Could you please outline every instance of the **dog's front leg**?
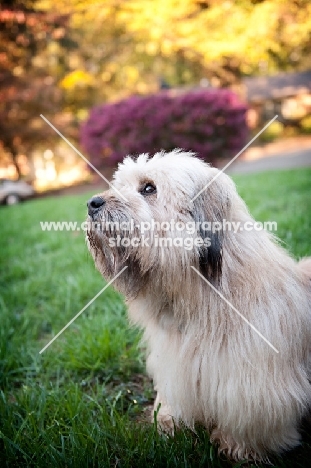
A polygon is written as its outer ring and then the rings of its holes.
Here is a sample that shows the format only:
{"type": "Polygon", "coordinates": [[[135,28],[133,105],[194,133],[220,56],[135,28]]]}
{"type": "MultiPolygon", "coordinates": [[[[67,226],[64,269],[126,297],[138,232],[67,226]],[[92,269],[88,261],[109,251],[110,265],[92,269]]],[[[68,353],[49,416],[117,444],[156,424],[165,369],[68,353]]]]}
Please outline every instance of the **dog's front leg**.
{"type": "Polygon", "coordinates": [[[174,436],[174,430],[176,426],[176,422],[174,422],[171,409],[170,407],[160,395],[158,391],[154,404],[154,407],[152,413],[152,423],[156,417],[158,430],[174,436]]]}

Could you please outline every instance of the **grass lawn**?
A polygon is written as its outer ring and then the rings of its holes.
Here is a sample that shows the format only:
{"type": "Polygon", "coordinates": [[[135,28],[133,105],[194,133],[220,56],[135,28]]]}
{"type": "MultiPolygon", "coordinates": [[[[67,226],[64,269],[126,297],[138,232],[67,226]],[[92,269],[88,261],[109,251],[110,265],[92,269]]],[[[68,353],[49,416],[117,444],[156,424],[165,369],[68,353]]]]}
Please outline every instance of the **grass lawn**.
{"type": "MultiPolygon", "coordinates": [[[[143,467],[225,467],[230,465],[217,457],[217,450],[209,443],[207,434],[201,428],[196,435],[186,430],[178,433],[174,439],[158,435],[153,425],[146,424],[146,410],[153,400],[152,382],[145,376],[143,351],[139,347],[139,332],[128,327],[125,308],[121,296],[109,288],[40,356],[39,351],[104,286],[103,280],[95,269],[86,247],[83,232],[42,232],[38,221],[84,221],[88,195],[66,196],[29,201],[18,206],[0,208],[1,260],[0,295],[0,467],[6,467],[143,467]]],[[[235,176],[239,191],[248,204],[252,214],[260,221],[273,220],[278,221],[278,235],[296,258],[311,254],[310,202],[311,198],[311,168],[242,176],[235,176]]],[[[310,466],[311,450],[311,428],[305,427],[302,446],[280,459],[273,459],[273,466],[290,468],[310,466]]]]}

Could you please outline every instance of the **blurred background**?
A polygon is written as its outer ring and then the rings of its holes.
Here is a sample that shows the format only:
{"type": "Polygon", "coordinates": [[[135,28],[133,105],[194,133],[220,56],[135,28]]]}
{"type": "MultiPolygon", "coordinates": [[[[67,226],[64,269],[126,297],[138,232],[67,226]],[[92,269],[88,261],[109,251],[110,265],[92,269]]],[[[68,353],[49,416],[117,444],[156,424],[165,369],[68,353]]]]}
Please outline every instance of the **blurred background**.
{"type": "Polygon", "coordinates": [[[221,166],[226,158],[233,157],[274,115],[280,116],[259,138],[247,154],[250,158],[278,152],[288,149],[311,148],[311,71],[311,3],[307,0],[186,0],[48,0],[10,1],[2,0],[0,14],[0,179],[25,179],[39,192],[92,181],[94,177],[82,159],[39,117],[41,113],[101,170],[109,176],[111,168],[127,154],[179,147],[195,150],[205,160],[221,166]]]}

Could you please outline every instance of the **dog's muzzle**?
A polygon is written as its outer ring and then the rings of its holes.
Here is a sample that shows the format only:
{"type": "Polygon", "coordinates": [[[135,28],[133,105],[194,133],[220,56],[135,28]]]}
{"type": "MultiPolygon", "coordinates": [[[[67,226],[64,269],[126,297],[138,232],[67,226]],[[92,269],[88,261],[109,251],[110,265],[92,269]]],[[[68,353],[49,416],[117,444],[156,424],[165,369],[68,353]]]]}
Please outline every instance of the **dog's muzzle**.
{"type": "Polygon", "coordinates": [[[89,216],[92,217],[96,214],[101,210],[105,203],[105,201],[102,197],[96,196],[92,198],[87,202],[88,212],[89,216]]]}

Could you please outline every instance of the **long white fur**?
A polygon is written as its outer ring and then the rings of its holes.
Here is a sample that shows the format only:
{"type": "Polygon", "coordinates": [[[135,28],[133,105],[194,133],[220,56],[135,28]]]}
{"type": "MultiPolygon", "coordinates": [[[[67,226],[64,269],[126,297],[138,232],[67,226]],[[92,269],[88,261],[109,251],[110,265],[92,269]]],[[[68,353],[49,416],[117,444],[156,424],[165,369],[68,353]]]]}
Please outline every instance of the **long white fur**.
{"type": "MultiPolygon", "coordinates": [[[[157,396],[155,411],[161,405],[157,416],[160,427],[170,431],[181,423],[193,428],[196,422],[205,425],[222,451],[235,460],[250,459],[263,460],[271,453],[280,453],[297,445],[300,439],[299,428],[302,417],[308,413],[311,399],[310,372],[311,298],[311,262],[307,259],[300,265],[281,247],[273,236],[265,231],[224,232],[222,250],[222,273],[217,289],[280,352],[275,352],[238,315],[190,266],[200,269],[197,249],[187,251],[177,248],[163,250],[154,246],[135,254],[141,270],[135,273],[137,282],[134,296],[128,290],[129,279],[120,277],[115,286],[126,295],[130,320],[144,330],[144,339],[147,345],[147,370],[154,380],[157,396]]],[[[130,200],[125,205],[112,190],[102,194],[107,203],[119,203],[118,207],[138,222],[154,219],[160,221],[168,219],[190,221],[193,208],[192,197],[219,172],[188,153],[174,151],[168,154],[159,153],[151,159],[143,154],[135,161],[127,157],[115,175],[114,184],[130,200]],[[138,190],[141,179],[154,181],[158,194],[153,200],[142,197],[138,190]]],[[[244,222],[253,220],[230,178],[222,172],[202,195],[199,209],[206,210],[206,219],[219,211],[226,220],[244,222]]],[[[88,233],[89,245],[97,266],[106,277],[113,277],[113,272],[107,270],[107,254],[102,254],[103,239],[97,234],[88,233]]],[[[118,259],[118,252],[112,252],[113,257],[118,259]]],[[[134,259],[129,253],[127,263],[134,259]]]]}

